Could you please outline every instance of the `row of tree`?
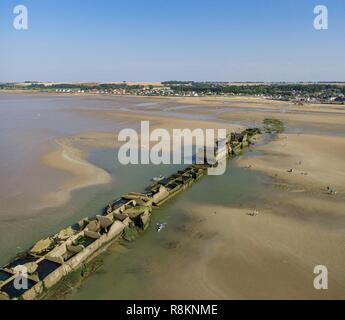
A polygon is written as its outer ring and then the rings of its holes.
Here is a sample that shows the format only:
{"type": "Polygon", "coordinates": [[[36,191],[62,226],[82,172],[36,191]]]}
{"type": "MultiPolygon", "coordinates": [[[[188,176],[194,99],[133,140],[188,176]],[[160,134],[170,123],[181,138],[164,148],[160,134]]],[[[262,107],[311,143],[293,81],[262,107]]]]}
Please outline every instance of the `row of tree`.
{"type": "Polygon", "coordinates": [[[209,83],[203,82],[199,83],[195,82],[166,82],[163,84],[170,85],[175,91],[186,92],[193,91],[199,93],[228,94],[258,95],[259,94],[277,96],[277,95],[288,96],[292,96],[296,94],[309,94],[314,95],[323,92],[345,94],[345,86],[338,84],[257,84],[235,85],[225,85],[217,83],[209,83]]]}

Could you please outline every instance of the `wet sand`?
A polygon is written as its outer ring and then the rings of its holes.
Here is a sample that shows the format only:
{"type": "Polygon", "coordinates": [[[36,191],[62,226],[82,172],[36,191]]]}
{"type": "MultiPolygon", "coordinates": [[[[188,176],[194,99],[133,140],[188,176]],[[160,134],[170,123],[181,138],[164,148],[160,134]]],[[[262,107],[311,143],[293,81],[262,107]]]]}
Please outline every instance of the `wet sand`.
{"type": "MultiPolygon", "coordinates": [[[[44,165],[70,173],[71,177],[65,183],[60,186],[58,191],[49,193],[42,198],[43,203],[41,208],[61,205],[70,200],[72,191],[87,187],[109,183],[111,179],[110,175],[104,170],[95,166],[86,160],[87,155],[87,151],[82,151],[81,148],[85,149],[96,148],[117,148],[121,146],[121,142],[118,141],[117,134],[109,132],[84,132],[74,135],[54,140],[59,147],[57,151],[50,152],[42,156],[42,162],[44,165]]],[[[145,120],[151,123],[151,130],[158,128],[165,128],[171,135],[173,129],[183,129],[187,128],[191,130],[198,128],[203,130],[210,129],[227,129],[229,132],[241,130],[240,126],[228,124],[221,124],[216,122],[176,119],[173,121],[162,116],[157,116],[145,115],[145,120]]],[[[139,113],[131,116],[127,116],[121,113],[122,117],[126,116],[132,120],[138,128],[143,115],[139,113]]],[[[109,113],[107,117],[114,117],[119,118],[120,113],[116,112],[115,114],[109,113]]],[[[169,151],[173,144],[169,146],[165,146],[163,151],[169,151]]],[[[157,143],[151,142],[151,146],[157,143]]]]}
{"type": "Polygon", "coordinates": [[[45,207],[58,206],[65,203],[70,200],[72,191],[96,185],[106,184],[111,181],[111,176],[104,170],[96,166],[85,160],[86,155],[80,150],[74,147],[67,142],[66,139],[61,138],[55,142],[59,145],[59,149],[44,155],[42,159],[43,164],[72,174],[72,178],[67,180],[59,189],[59,191],[54,192],[44,195],[43,199],[43,203],[45,203],[45,207]]]}
{"type": "Polygon", "coordinates": [[[252,159],[244,159],[238,162],[243,166],[251,166],[252,169],[263,171],[273,177],[283,180],[292,185],[300,186],[303,189],[323,194],[326,193],[327,185],[337,189],[339,193],[339,197],[343,197],[345,193],[345,173],[344,169],[345,149],[345,137],[314,134],[282,134],[274,141],[257,149],[265,154],[252,159]]]}
{"type": "MultiPolygon", "coordinates": [[[[204,293],[202,298],[231,299],[344,299],[345,277],[343,271],[344,257],[336,253],[342,251],[344,237],[341,232],[324,227],[320,224],[316,224],[289,216],[289,212],[285,212],[284,217],[274,206],[270,208],[258,208],[259,213],[256,217],[248,215],[253,212],[253,208],[234,208],[213,206],[211,207],[195,208],[191,211],[193,216],[208,218],[208,223],[199,231],[208,234],[217,232],[218,237],[203,245],[203,255],[191,265],[188,265],[189,272],[184,274],[185,279],[191,284],[189,297],[192,297],[192,290],[204,293]],[[313,288],[314,267],[320,264],[326,265],[329,269],[329,291],[318,291],[313,288]],[[217,213],[212,216],[204,213],[213,211],[217,213]]],[[[175,282],[179,281],[177,276],[175,282]]]]}
{"type": "MultiPolygon", "coordinates": [[[[141,293],[131,295],[120,286],[99,296],[107,299],[116,298],[124,298],[152,299],[159,297],[168,299],[345,299],[345,276],[343,270],[345,258],[342,253],[345,241],[344,188],[344,154],[345,132],[343,126],[345,114],[341,106],[293,106],[284,103],[260,101],[260,105],[251,105],[259,101],[241,101],[253,110],[223,110],[216,115],[219,120],[249,120],[258,123],[267,117],[274,117],[285,121],[287,133],[281,135],[275,140],[266,145],[254,147],[256,154],[242,157],[235,163],[248,171],[260,171],[272,178],[270,182],[260,186],[265,194],[264,200],[246,207],[246,199],[241,206],[211,204],[198,206],[197,202],[187,203],[178,209],[188,212],[185,226],[190,233],[186,236],[179,235],[177,243],[173,241],[169,242],[178,252],[163,266],[140,266],[148,271],[146,276],[153,284],[151,295],[144,288],[141,293]],[[314,267],[321,264],[329,268],[329,291],[318,291],[313,288],[314,267]],[[337,196],[327,195],[327,185],[337,189],[337,196]],[[275,112],[280,108],[288,108],[288,112],[275,112]],[[258,216],[250,215],[257,210],[258,216]],[[164,289],[158,286],[165,283],[164,289]],[[208,222],[200,223],[204,218],[208,222]]],[[[97,276],[71,298],[90,298],[90,290],[97,291],[102,289],[94,284],[101,278],[97,276]]],[[[212,106],[204,106],[194,105],[195,99],[192,107],[207,115],[214,113],[212,106]]],[[[186,109],[178,109],[181,113],[190,111],[190,106],[186,109]]],[[[106,278],[109,271],[106,266],[103,271],[106,278]]],[[[211,199],[215,195],[211,190],[208,195],[211,199]]],[[[184,98],[184,103],[193,101],[184,98]]]]}
{"type": "MultiPolygon", "coordinates": [[[[123,128],[139,128],[141,120],[152,120],[152,128],[159,126],[188,128],[195,127],[213,127],[214,122],[193,120],[193,114],[187,119],[168,117],[159,114],[161,107],[156,99],[146,99],[135,97],[123,98],[93,97],[76,97],[41,94],[18,94],[0,93],[0,108],[2,113],[0,145],[2,149],[2,160],[0,164],[0,196],[2,205],[0,211],[0,239],[1,263],[5,263],[16,254],[26,249],[41,237],[45,237],[78,218],[93,214],[87,209],[85,213],[78,213],[84,207],[82,199],[75,201],[75,192],[89,194],[89,190],[113,188],[114,192],[112,198],[128,190],[120,189],[125,183],[116,180],[116,175],[111,177],[107,171],[91,163],[87,158],[93,149],[109,148],[115,151],[117,144],[116,134],[123,128]],[[156,106],[158,114],[143,115],[151,106],[156,106]]],[[[96,202],[99,210],[107,203],[96,202]]],[[[224,126],[216,124],[219,128],[224,126]]],[[[158,174],[152,171],[152,175],[158,174]]]]}
{"type": "MultiPolygon", "coordinates": [[[[116,145],[116,133],[110,123],[115,123],[117,130],[126,126],[137,128],[140,120],[151,120],[154,128],[225,128],[238,130],[244,125],[260,123],[266,116],[281,119],[286,123],[286,132],[267,145],[259,145],[235,163],[241,168],[238,183],[243,185],[237,193],[237,186],[226,180],[219,180],[222,186],[206,189],[201,193],[191,190],[191,197],[183,194],[178,202],[167,206],[156,219],[164,220],[170,217],[169,213],[178,213],[167,229],[167,239],[160,239],[153,227],[128,250],[119,250],[115,247],[100,271],[89,279],[69,297],[79,299],[102,298],[109,299],[148,298],[231,299],[332,298],[345,299],[345,261],[343,250],[345,241],[344,188],[345,109],[341,106],[314,105],[296,106],[288,103],[251,98],[140,98],[85,97],[67,112],[76,117],[96,121],[98,125],[80,127],[69,133],[51,137],[50,148],[39,157],[44,163],[61,173],[58,186],[49,190],[44,199],[55,205],[75,198],[72,191],[89,186],[104,188],[111,185],[119,192],[135,190],[122,190],[122,176],[117,172],[110,177],[107,168],[89,161],[88,154],[92,149],[113,149],[116,145]],[[313,289],[313,267],[324,263],[329,269],[329,291],[317,291],[313,289]],[[267,180],[260,175],[258,184],[249,185],[258,172],[271,179],[267,180]],[[338,190],[336,195],[327,195],[327,185],[338,190]],[[117,284],[111,281],[115,277],[124,278],[117,284]],[[254,210],[260,213],[256,216],[247,215],[254,210]],[[93,106],[94,101],[102,101],[101,105],[93,106]],[[51,141],[57,141],[61,145],[54,145],[51,141]],[[260,198],[255,198],[255,194],[260,194],[260,198]],[[229,196],[232,201],[224,201],[229,196]]],[[[204,183],[212,186],[213,180],[204,183]]]]}

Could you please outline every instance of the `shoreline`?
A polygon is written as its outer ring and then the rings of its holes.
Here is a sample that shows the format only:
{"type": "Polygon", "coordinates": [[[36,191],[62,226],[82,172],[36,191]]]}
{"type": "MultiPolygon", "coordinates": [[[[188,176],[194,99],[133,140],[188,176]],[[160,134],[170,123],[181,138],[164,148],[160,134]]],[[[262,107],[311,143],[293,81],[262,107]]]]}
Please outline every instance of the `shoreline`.
{"type": "Polygon", "coordinates": [[[318,107],[327,108],[333,108],[338,109],[341,107],[345,108],[345,105],[341,103],[320,103],[306,102],[301,106],[296,106],[293,102],[289,101],[270,99],[261,97],[246,95],[224,96],[220,95],[204,96],[199,96],[195,97],[191,96],[150,96],[130,94],[123,95],[105,94],[83,93],[67,93],[45,92],[30,90],[9,90],[5,89],[0,91],[0,93],[26,94],[30,95],[60,97],[93,97],[102,99],[117,98],[134,98],[150,100],[168,100],[188,103],[192,105],[212,104],[213,103],[225,106],[226,108],[225,102],[241,101],[243,103],[262,103],[265,105],[275,105],[277,104],[292,107],[291,110],[297,110],[305,108],[320,108],[318,107]]]}
{"type": "MultiPolygon", "coordinates": [[[[83,151],[79,148],[84,148],[87,150],[94,148],[116,148],[120,147],[122,143],[117,140],[117,133],[109,131],[101,132],[96,132],[88,131],[55,139],[58,149],[49,152],[41,157],[42,164],[51,168],[57,169],[63,172],[67,172],[70,176],[64,184],[59,186],[58,190],[43,196],[43,203],[40,209],[55,207],[60,206],[67,202],[71,199],[71,193],[76,190],[82,189],[87,187],[107,184],[111,182],[113,178],[104,170],[87,161],[87,151],[83,151]]],[[[150,121],[151,131],[160,127],[167,129],[171,133],[173,128],[188,128],[192,130],[199,127],[203,130],[211,128],[214,129],[226,129],[230,132],[237,132],[243,128],[243,126],[228,124],[223,124],[215,121],[191,120],[176,118],[172,121],[160,115],[143,114],[138,111],[134,114],[123,112],[102,111],[100,116],[111,118],[123,118],[133,122],[131,126],[144,116],[150,121]]],[[[158,142],[151,142],[150,148],[158,142]]],[[[93,113],[94,111],[84,111],[93,113]]]]}
{"type": "MultiPolygon", "coordinates": [[[[48,289],[53,289],[62,279],[66,279],[72,272],[80,270],[82,275],[87,263],[95,258],[111,243],[119,239],[124,239],[130,242],[134,240],[147,229],[151,221],[151,214],[154,207],[159,207],[172,198],[178,195],[201,179],[212,165],[204,164],[193,164],[161,181],[153,182],[143,193],[131,192],[113,201],[102,214],[92,218],[84,218],[77,223],[62,230],[55,235],[39,241],[24,255],[15,259],[1,270],[7,277],[1,284],[1,291],[0,298],[31,300],[46,296],[48,289]],[[31,281],[31,286],[22,292],[12,288],[16,275],[15,266],[22,265],[28,269],[28,280],[31,281]],[[47,264],[51,269],[47,274],[45,270],[47,264]]],[[[239,152],[249,146],[253,137],[261,133],[258,128],[244,130],[241,134],[232,134],[226,138],[226,145],[217,151],[218,167],[219,161],[231,159],[238,156],[239,152]]],[[[80,159],[76,160],[73,155],[72,160],[81,165],[80,159]]],[[[62,156],[66,155],[63,148],[62,156]]],[[[71,159],[70,154],[66,158],[71,159]]]]}
{"type": "MultiPolygon", "coordinates": [[[[206,279],[211,289],[223,297],[246,298],[285,298],[284,294],[272,286],[265,287],[265,283],[256,279],[265,279],[269,282],[275,277],[280,287],[284,287],[291,298],[313,298],[343,297],[339,289],[345,281],[342,268],[345,264],[343,255],[337,254],[343,250],[345,221],[343,212],[345,191],[343,186],[345,149],[345,132],[342,125],[344,111],[323,105],[314,107],[307,105],[299,107],[289,106],[289,113],[270,112],[265,104],[236,97],[229,109],[223,108],[222,99],[197,102],[195,98],[183,100],[177,98],[172,106],[184,103],[190,107],[178,109],[178,114],[202,113],[211,114],[216,110],[216,117],[209,120],[192,120],[177,118],[170,114],[151,114],[149,109],[137,108],[137,100],[129,101],[134,107],[133,112],[127,113],[121,109],[122,99],[113,103],[110,99],[106,109],[98,108],[71,110],[81,115],[114,121],[119,120],[131,127],[144,117],[152,121],[152,128],[180,126],[193,128],[208,125],[213,128],[219,119],[228,123],[235,119],[248,119],[258,122],[265,117],[273,117],[284,120],[287,130],[275,140],[263,145],[257,140],[254,155],[236,159],[236,164],[245,170],[257,172],[272,178],[265,182],[271,188],[265,190],[268,200],[264,207],[257,207],[259,216],[248,216],[245,200],[242,207],[218,206],[211,202],[204,206],[199,206],[197,202],[189,211],[194,217],[207,216],[209,220],[206,227],[211,229],[203,234],[201,223],[197,225],[193,237],[206,237],[209,241],[193,243],[199,249],[196,253],[200,261],[194,265],[193,260],[184,255],[190,248],[188,238],[184,244],[179,243],[176,251],[181,251],[183,256],[176,256],[176,264],[168,265],[170,277],[164,278],[164,271],[156,277],[165,281],[176,279],[175,293],[178,298],[182,295],[184,282],[178,286],[179,273],[185,272],[186,276],[198,280],[206,279]],[[328,265],[330,272],[330,293],[318,294],[312,291],[313,267],[318,264],[328,265]],[[207,235],[218,230],[222,240],[213,247],[213,239],[208,239],[207,235]],[[256,296],[250,296],[257,282],[263,289],[256,296]],[[294,291],[300,280],[309,288],[294,291]],[[327,185],[338,190],[336,195],[327,194],[327,185]],[[225,219],[229,228],[219,224],[218,214],[225,219]],[[195,270],[183,269],[182,265],[193,265],[195,270]],[[214,253],[211,258],[206,250],[214,253]],[[230,268],[234,278],[228,275],[230,268]],[[225,274],[224,279],[216,274],[225,274]],[[217,215],[212,219],[214,209],[217,215]],[[280,272],[284,279],[278,279],[280,272]],[[240,230],[248,230],[243,235],[240,230]],[[250,278],[251,284],[245,281],[250,278]],[[242,289],[241,280],[245,283],[242,289]],[[320,107],[325,109],[319,112],[320,107]],[[199,266],[205,262],[205,266],[199,266]]],[[[59,144],[55,155],[63,162],[70,162],[70,152],[76,152],[78,157],[85,158],[87,153],[81,150],[91,148],[115,146],[116,133],[92,131],[79,133],[61,138],[67,147],[67,158],[63,153],[59,144]],[[69,146],[78,149],[71,151],[69,146]]],[[[112,287],[107,285],[103,278],[95,276],[88,281],[93,284],[100,279],[107,291],[106,297],[111,297],[112,287]]],[[[270,105],[270,110],[287,109],[287,105],[274,101],[270,105]]],[[[88,285],[78,297],[92,296],[93,287],[88,285]]],[[[173,296],[156,288],[157,296],[165,296],[169,299],[173,296]]],[[[158,111],[169,109],[172,105],[162,103],[158,111]]],[[[186,298],[193,298],[193,286],[186,289],[189,294],[186,298]]],[[[217,189],[209,191],[209,195],[217,195],[217,189]]],[[[171,241],[172,247],[180,239],[171,241]]],[[[218,122],[217,126],[224,126],[224,123],[218,122]]],[[[136,97],[145,98],[152,101],[152,97],[136,97]]]]}
{"type": "Polygon", "coordinates": [[[70,173],[71,177],[57,190],[43,196],[43,203],[41,209],[43,209],[60,206],[67,202],[71,199],[71,194],[73,191],[92,186],[107,184],[112,181],[112,177],[103,169],[94,165],[86,160],[87,154],[76,147],[72,146],[68,138],[61,138],[55,140],[58,146],[58,150],[52,151],[44,155],[41,160],[43,164],[49,167],[70,173]]]}

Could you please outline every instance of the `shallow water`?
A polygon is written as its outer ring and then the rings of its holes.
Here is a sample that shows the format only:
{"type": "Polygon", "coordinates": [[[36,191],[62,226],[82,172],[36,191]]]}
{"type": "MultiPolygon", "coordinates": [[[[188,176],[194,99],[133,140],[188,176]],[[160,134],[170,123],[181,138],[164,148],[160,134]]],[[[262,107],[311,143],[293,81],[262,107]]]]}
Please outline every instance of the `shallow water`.
{"type": "MultiPolygon", "coordinates": [[[[146,98],[142,104],[138,98],[108,98],[24,95],[0,93],[0,146],[1,150],[0,173],[0,195],[1,199],[0,220],[0,264],[4,264],[16,254],[27,249],[39,239],[49,236],[84,217],[96,215],[109,203],[126,192],[141,191],[150,184],[150,179],[160,174],[167,175],[178,170],[180,166],[167,165],[123,166],[118,163],[115,150],[102,149],[92,150],[89,155],[89,161],[103,168],[112,175],[113,181],[107,185],[92,187],[73,192],[71,201],[60,207],[37,211],[33,208],[39,203],[42,193],[56,190],[69,176],[65,173],[41,165],[40,156],[55,148],[54,138],[86,131],[113,131],[127,125],[115,119],[109,120],[79,110],[105,110],[116,109],[138,110],[165,115],[177,116],[175,111],[185,108],[170,102],[150,102],[146,98]]],[[[171,259],[178,261],[181,255],[193,254],[188,246],[184,249],[173,251],[174,246],[177,242],[178,232],[184,228],[188,214],[181,209],[184,203],[199,205],[208,204],[243,206],[257,203],[263,195],[262,185],[265,181],[262,175],[234,167],[232,163],[225,175],[218,177],[207,177],[198,184],[156,212],[149,230],[133,244],[128,244],[124,252],[106,256],[104,266],[100,272],[89,278],[79,291],[74,292],[69,298],[135,298],[156,297],[160,291],[158,287],[150,291],[150,284],[163,273],[171,259]],[[161,233],[155,232],[155,225],[159,220],[168,222],[167,228],[161,233]],[[139,285],[141,290],[135,290],[139,285]]],[[[194,119],[212,119],[215,115],[179,114],[179,117],[194,119]]]]}
{"type": "MultiPolygon", "coordinates": [[[[164,115],[164,109],[174,106],[174,102],[132,97],[115,97],[71,96],[0,93],[0,147],[1,151],[0,168],[0,264],[5,263],[16,254],[26,249],[39,239],[48,236],[69,224],[74,223],[78,218],[91,215],[111,200],[113,196],[144,186],[150,177],[174,169],[170,166],[154,174],[155,168],[146,167],[144,171],[125,168],[117,169],[116,176],[113,184],[105,186],[87,188],[73,193],[72,201],[58,208],[53,209],[37,210],[41,205],[42,196],[50,192],[58,191],[61,185],[71,176],[67,173],[44,166],[41,162],[41,157],[48,152],[57,148],[54,139],[87,131],[116,131],[129,126],[133,126],[132,122],[112,118],[108,119],[93,112],[80,112],[86,111],[119,110],[123,108],[134,111],[139,110],[144,111],[154,106],[164,115]]],[[[115,161],[109,164],[101,163],[105,167],[111,171],[110,165],[117,166],[115,161]]],[[[93,152],[89,157],[92,161],[93,152]]],[[[188,116],[193,119],[193,114],[188,116]]],[[[100,160],[103,156],[97,156],[100,160]]]]}
{"type": "MultiPolygon", "coordinates": [[[[187,210],[183,209],[185,205],[198,206],[202,211],[203,205],[209,205],[241,207],[255,206],[263,202],[267,191],[263,187],[269,179],[258,173],[236,167],[234,162],[228,162],[227,172],[221,176],[207,176],[195,185],[167,203],[161,208],[154,210],[152,222],[148,230],[133,243],[127,243],[123,246],[116,244],[103,256],[104,264],[96,273],[82,283],[80,288],[67,295],[66,299],[157,299],[163,297],[172,283],[166,282],[162,284],[159,279],[165,278],[168,269],[172,272],[178,272],[179,262],[187,263],[192,261],[198,253],[192,246],[196,244],[185,237],[190,228],[194,227],[187,210]],[[158,233],[156,228],[156,224],[166,222],[168,226],[158,233]]],[[[142,191],[150,182],[150,178],[157,170],[153,167],[132,166],[121,170],[120,175],[125,183],[121,188],[131,191],[142,191]]],[[[92,161],[114,174],[118,168],[113,166],[111,151],[95,151],[92,156],[92,161]]],[[[163,166],[158,170],[161,174],[167,174],[176,171],[177,168],[163,166]]],[[[183,297],[183,287],[178,296],[183,297]]],[[[214,211],[208,214],[213,215],[214,211]]],[[[119,178],[118,173],[115,178],[119,178]]]]}
{"type": "Polygon", "coordinates": [[[109,122],[70,112],[82,102],[74,99],[44,97],[29,95],[0,94],[0,147],[1,151],[0,172],[0,200],[2,204],[0,210],[0,218],[10,219],[19,216],[23,216],[36,206],[40,199],[42,193],[52,191],[62,184],[68,176],[62,172],[41,166],[40,157],[48,151],[56,147],[54,139],[63,136],[75,134],[81,131],[96,130],[113,130],[117,122],[109,122]]]}
{"type": "MultiPolygon", "coordinates": [[[[0,147],[1,151],[0,164],[0,263],[5,263],[11,257],[31,245],[42,236],[57,231],[59,227],[64,226],[63,221],[67,218],[73,216],[74,206],[69,204],[56,210],[49,210],[37,211],[42,202],[42,196],[49,192],[56,191],[71,176],[67,173],[44,166],[41,162],[41,157],[46,153],[56,148],[55,138],[77,133],[81,131],[98,130],[114,130],[119,124],[113,120],[100,119],[84,114],[73,112],[82,105],[88,107],[97,107],[96,102],[72,97],[54,97],[34,95],[0,93],[0,147]]],[[[98,102],[100,106],[106,104],[102,100],[98,102]]]]}

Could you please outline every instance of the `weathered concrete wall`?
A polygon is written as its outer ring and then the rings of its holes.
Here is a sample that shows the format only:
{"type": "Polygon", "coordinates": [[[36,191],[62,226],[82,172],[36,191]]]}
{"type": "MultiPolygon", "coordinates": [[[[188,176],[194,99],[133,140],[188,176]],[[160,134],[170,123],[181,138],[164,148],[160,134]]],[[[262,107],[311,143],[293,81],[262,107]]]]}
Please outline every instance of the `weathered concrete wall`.
{"type": "MultiPolygon", "coordinates": [[[[165,186],[155,183],[151,188],[150,193],[129,193],[108,206],[104,215],[98,215],[92,220],[85,218],[78,222],[79,232],[75,231],[70,227],[61,231],[53,237],[39,241],[30,252],[39,259],[30,265],[33,269],[29,278],[38,282],[30,289],[25,292],[20,298],[30,300],[41,298],[62,279],[82,267],[85,263],[99,254],[110,244],[121,237],[131,241],[137,235],[136,229],[145,230],[149,225],[151,219],[152,205],[160,206],[183,191],[190,187],[206,173],[208,165],[193,165],[168,178],[169,182],[165,186]],[[39,263],[44,260],[51,261],[60,265],[57,269],[52,272],[40,282],[35,271],[39,263]],[[84,248],[83,243],[79,243],[80,239],[84,241],[88,239],[89,243],[84,248]]],[[[258,132],[247,130],[241,134],[232,134],[228,136],[226,147],[224,151],[229,157],[241,153],[243,148],[247,147],[250,143],[250,138],[258,132]]],[[[0,291],[0,299],[6,299],[10,297],[0,291]]],[[[14,276],[0,284],[0,288],[11,280],[14,276]]],[[[12,272],[12,270],[3,269],[8,272],[12,272]]]]}

